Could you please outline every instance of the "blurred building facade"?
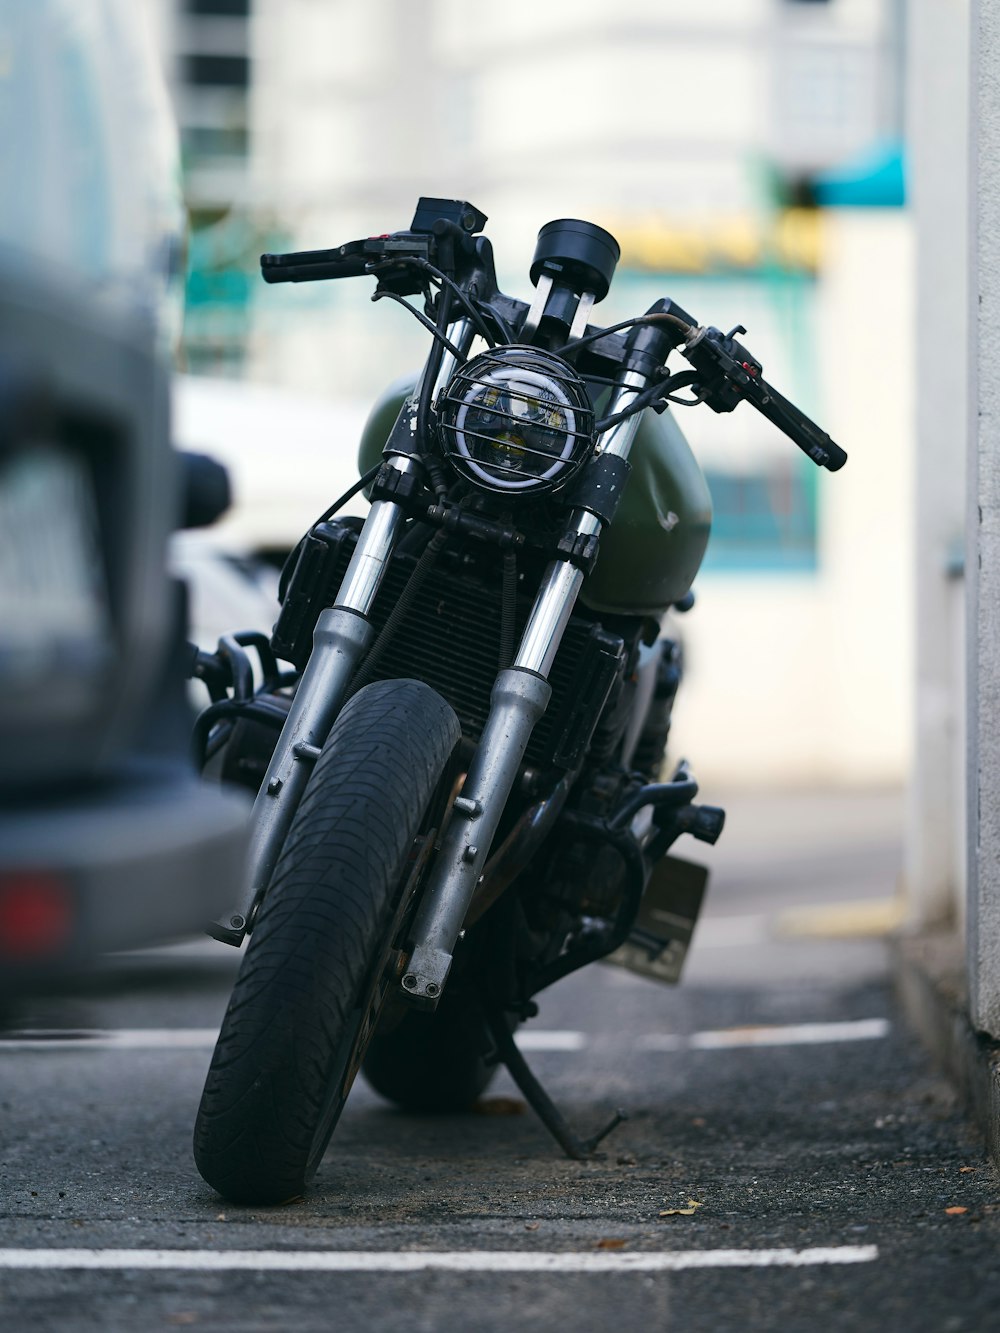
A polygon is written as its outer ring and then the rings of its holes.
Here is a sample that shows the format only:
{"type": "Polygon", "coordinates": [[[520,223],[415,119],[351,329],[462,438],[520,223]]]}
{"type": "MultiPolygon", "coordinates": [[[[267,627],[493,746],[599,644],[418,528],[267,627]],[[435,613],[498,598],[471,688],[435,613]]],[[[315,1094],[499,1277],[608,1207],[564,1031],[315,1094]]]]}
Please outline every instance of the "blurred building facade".
{"type": "MultiPolygon", "coordinates": [[[[781,215],[816,175],[901,134],[901,10],[895,0],[709,0],[693,14],[649,0],[633,0],[617,11],[598,0],[540,5],[521,0],[495,7],[451,0],[387,0],[373,7],[346,0],[255,0],[252,28],[251,166],[253,199],[299,244],[328,245],[339,238],[406,225],[419,194],[468,197],[487,211],[502,278],[523,284],[538,227],[553,216],[578,216],[610,225],[624,245],[621,269],[705,275],[783,262],[781,215]]],[[[259,302],[251,360],[254,371],[309,386],[330,383],[329,332],[318,340],[309,324],[296,334],[259,302]]],[[[337,376],[366,392],[377,387],[370,346],[401,341],[403,355],[421,356],[421,335],[401,316],[398,326],[345,334],[336,343],[337,376]]],[[[368,294],[327,289],[333,309],[363,304],[368,294]]]]}
{"type": "Polygon", "coordinates": [[[712,554],[698,585],[700,605],[684,626],[691,666],[677,739],[707,777],[739,782],[899,782],[909,759],[912,573],[907,558],[911,519],[910,226],[899,183],[905,7],[901,0],[708,0],[692,11],[636,0],[615,11],[601,3],[473,5],[444,0],[147,0],[157,13],[178,107],[193,220],[186,347],[188,369],[251,378],[354,403],[369,398],[391,377],[421,363],[426,337],[404,311],[370,307],[367,283],[267,289],[256,276],[256,255],[264,248],[312,248],[407,225],[419,194],[469,197],[488,213],[502,285],[523,296],[537,228],[554,216],[582,216],[608,227],[622,242],[622,263],[600,318],[623,318],[668,293],[707,323],[742,324],[769,377],[848,448],[852,462],[837,477],[821,474],[749,409],[725,419],[694,411],[680,418],[710,477],[717,515],[712,554]]]}

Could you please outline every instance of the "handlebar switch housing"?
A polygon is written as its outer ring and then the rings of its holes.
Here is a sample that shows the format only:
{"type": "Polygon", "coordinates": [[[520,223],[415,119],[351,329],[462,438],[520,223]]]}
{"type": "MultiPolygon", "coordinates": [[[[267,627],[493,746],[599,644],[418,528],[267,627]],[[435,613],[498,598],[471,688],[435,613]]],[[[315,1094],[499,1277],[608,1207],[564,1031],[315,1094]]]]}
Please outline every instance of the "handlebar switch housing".
{"type": "Polygon", "coordinates": [[[422,196],[419,198],[410,228],[410,232],[431,234],[434,230],[436,222],[443,221],[452,223],[471,236],[482,231],[488,220],[487,216],[467,201],[422,196]]]}
{"type": "Polygon", "coordinates": [[[698,372],[706,404],[718,413],[730,413],[744,399],[746,385],[761,376],[762,366],[743,346],[713,327],[700,327],[684,348],[684,354],[698,372]]]}

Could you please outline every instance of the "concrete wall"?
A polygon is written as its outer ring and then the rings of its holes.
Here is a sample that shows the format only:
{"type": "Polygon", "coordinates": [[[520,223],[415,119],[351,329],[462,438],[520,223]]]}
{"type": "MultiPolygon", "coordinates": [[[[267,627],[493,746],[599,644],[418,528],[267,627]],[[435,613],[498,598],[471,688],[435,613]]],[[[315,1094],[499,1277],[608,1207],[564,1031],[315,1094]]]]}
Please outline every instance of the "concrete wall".
{"type": "Polygon", "coordinates": [[[993,0],[977,0],[973,7],[972,44],[972,123],[973,237],[972,242],[973,382],[971,404],[976,425],[970,436],[969,516],[967,560],[969,591],[968,667],[969,697],[969,895],[968,950],[971,1018],[976,1027],[1000,1038],[1000,730],[1000,497],[1000,373],[997,368],[997,347],[1000,325],[1000,140],[1000,11],[993,0]]]}
{"type": "Polygon", "coordinates": [[[908,128],[911,196],[917,231],[916,304],[916,442],[914,578],[918,592],[915,636],[914,759],[908,796],[906,877],[909,922],[917,928],[961,919],[965,908],[965,844],[964,591],[962,573],[965,519],[966,443],[969,427],[969,118],[970,0],[933,0],[910,8],[908,128]]]}

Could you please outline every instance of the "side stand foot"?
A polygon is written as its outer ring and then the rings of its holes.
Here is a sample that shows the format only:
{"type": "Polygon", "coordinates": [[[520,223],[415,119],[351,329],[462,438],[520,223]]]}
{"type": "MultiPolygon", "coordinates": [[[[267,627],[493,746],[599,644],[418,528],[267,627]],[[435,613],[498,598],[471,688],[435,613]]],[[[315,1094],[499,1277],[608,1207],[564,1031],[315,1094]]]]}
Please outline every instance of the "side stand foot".
{"type": "Polygon", "coordinates": [[[485,1010],[486,1019],[500,1059],[506,1067],[526,1100],[569,1158],[582,1160],[589,1156],[609,1133],[628,1117],[619,1109],[610,1121],[598,1132],[586,1139],[580,1138],[571,1128],[536,1078],[518,1048],[501,1010],[493,1005],[485,1010]]]}

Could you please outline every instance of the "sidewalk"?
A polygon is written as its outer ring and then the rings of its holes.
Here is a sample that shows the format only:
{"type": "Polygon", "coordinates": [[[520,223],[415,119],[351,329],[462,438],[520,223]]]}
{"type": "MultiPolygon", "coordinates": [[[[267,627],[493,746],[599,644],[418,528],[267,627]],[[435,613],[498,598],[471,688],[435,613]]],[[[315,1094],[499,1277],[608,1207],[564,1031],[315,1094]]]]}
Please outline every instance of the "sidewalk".
{"type": "Polygon", "coordinates": [[[894,1040],[914,1034],[962,1099],[996,1169],[1000,1170],[1000,1046],[974,1030],[968,1016],[964,941],[953,932],[905,933],[903,901],[896,888],[901,860],[902,795],[897,791],[854,791],[735,794],[729,802],[734,812],[715,857],[714,882],[686,982],[750,981],[763,986],[785,985],[797,979],[890,984],[902,1020],[894,1040]],[[719,953],[719,947],[741,941],[745,947],[738,957],[719,953]]]}

